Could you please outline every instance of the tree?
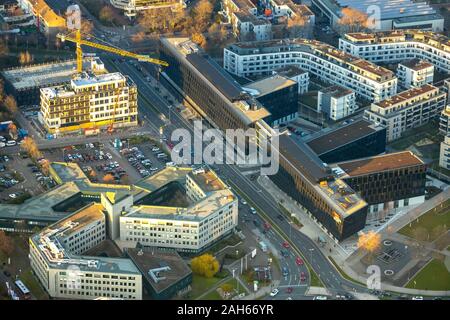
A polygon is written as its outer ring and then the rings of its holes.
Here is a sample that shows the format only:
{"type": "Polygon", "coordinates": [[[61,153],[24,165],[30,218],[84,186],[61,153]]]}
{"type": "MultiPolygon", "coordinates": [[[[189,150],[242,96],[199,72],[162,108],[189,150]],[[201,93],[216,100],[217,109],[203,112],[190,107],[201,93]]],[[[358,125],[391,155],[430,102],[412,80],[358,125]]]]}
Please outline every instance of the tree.
{"type": "Polygon", "coordinates": [[[219,24],[219,23],[215,23],[209,27],[208,32],[208,36],[211,41],[210,43],[215,44],[213,45],[219,46],[224,43],[227,39],[228,37],[228,33],[225,27],[219,24]]]}
{"type": "Polygon", "coordinates": [[[114,12],[113,9],[109,6],[105,6],[100,10],[99,14],[99,18],[101,22],[107,22],[113,20],[114,16],[114,12]]]}
{"type": "Polygon", "coordinates": [[[92,22],[88,20],[84,19],[83,18],[81,25],[81,33],[84,34],[91,34],[94,28],[94,26],[92,22]]]}
{"type": "Polygon", "coordinates": [[[8,130],[10,135],[14,137],[17,136],[17,127],[14,123],[10,123],[8,126],[8,130]]]}
{"type": "Polygon", "coordinates": [[[211,20],[211,16],[213,12],[214,8],[213,1],[207,0],[200,0],[197,4],[193,10],[193,15],[195,23],[194,26],[196,31],[200,33],[205,32],[211,20]]]}
{"type": "Polygon", "coordinates": [[[6,256],[10,256],[13,253],[14,249],[14,244],[12,239],[2,230],[0,230],[0,251],[3,252],[6,256]]]}
{"type": "Polygon", "coordinates": [[[197,44],[203,48],[206,48],[207,42],[207,41],[204,35],[200,33],[194,33],[191,38],[193,42],[197,44]]]}
{"type": "Polygon", "coordinates": [[[45,159],[40,162],[41,171],[45,174],[43,175],[49,175],[50,171],[50,162],[46,159],[45,159]]]}
{"type": "Polygon", "coordinates": [[[373,253],[379,249],[381,241],[381,235],[373,231],[370,231],[366,233],[362,233],[358,239],[357,246],[362,249],[366,251],[366,252],[373,253]]]}
{"type": "Polygon", "coordinates": [[[29,64],[33,62],[34,58],[28,51],[24,52],[21,52],[19,55],[19,62],[22,66],[23,65],[29,64]]]}
{"type": "Polygon", "coordinates": [[[360,32],[368,27],[368,15],[365,13],[353,8],[347,7],[349,8],[343,8],[341,12],[342,16],[338,22],[341,32],[344,33],[360,32]]]}
{"type": "Polygon", "coordinates": [[[9,53],[9,49],[7,43],[2,39],[0,39],[0,56],[5,56],[9,53]]]}
{"type": "Polygon", "coordinates": [[[103,178],[103,182],[106,183],[113,183],[114,181],[114,176],[111,174],[106,174],[103,178]]]}
{"type": "Polygon", "coordinates": [[[22,149],[28,153],[32,158],[37,159],[41,158],[42,156],[42,154],[38,148],[34,140],[30,137],[26,137],[23,139],[23,143],[21,145],[21,149],[22,149]]]}
{"type": "Polygon", "coordinates": [[[196,257],[191,260],[191,267],[193,272],[198,275],[203,276],[207,278],[212,278],[219,270],[219,264],[216,258],[210,254],[203,254],[203,255],[196,257]]]}
{"type": "Polygon", "coordinates": [[[10,95],[9,95],[5,98],[4,103],[4,105],[9,113],[13,115],[17,114],[19,110],[18,109],[17,103],[14,97],[10,95]]]}
{"type": "Polygon", "coordinates": [[[293,17],[287,20],[287,30],[289,34],[289,37],[294,38],[310,38],[312,34],[312,25],[309,20],[309,16],[307,16],[298,14],[293,17]]]}
{"type": "Polygon", "coordinates": [[[226,283],[222,285],[221,288],[224,292],[229,294],[229,293],[233,292],[234,288],[232,284],[228,283],[226,283]]]}

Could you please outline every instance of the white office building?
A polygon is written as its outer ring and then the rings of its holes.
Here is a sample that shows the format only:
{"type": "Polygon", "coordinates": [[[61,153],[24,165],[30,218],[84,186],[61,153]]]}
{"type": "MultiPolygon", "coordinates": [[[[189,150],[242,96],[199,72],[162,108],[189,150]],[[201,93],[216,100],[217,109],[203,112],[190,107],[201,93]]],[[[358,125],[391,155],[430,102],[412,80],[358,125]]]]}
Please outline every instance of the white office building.
{"type": "Polygon", "coordinates": [[[423,60],[414,59],[400,63],[399,64],[397,70],[398,83],[401,87],[406,89],[410,89],[414,87],[420,87],[426,84],[432,84],[434,76],[434,68],[433,64],[423,60]]]}
{"type": "Polygon", "coordinates": [[[446,136],[450,136],[450,105],[447,105],[442,111],[440,117],[439,130],[442,135],[446,136]]]}
{"type": "Polygon", "coordinates": [[[137,87],[130,78],[119,73],[112,73],[97,75],[90,75],[83,73],[70,81],[70,84],[44,88],[40,89],[40,97],[41,105],[40,120],[49,132],[64,131],[75,131],[84,128],[103,127],[112,125],[117,128],[121,127],[136,126],[138,118],[137,99],[137,87]]]}
{"type": "Polygon", "coordinates": [[[301,96],[301,94],[305,94],[309,89],[309,73],[295,66],[288,66],[276,70],[274,73],[288,78],[298,83],[298,92],[301,96]]]}
{"type": "Polygon", "coordinates": [[[177,8],[185,6],[185,0],[110,0],[111,5],[118,9],[123,11],[124,15],[130,18],[134,18],[141,11],[154,9],[165,8],[177,9],[177,8]]]}
{"type": "Polygon", "coordinates": [[[369,110],[366,110],[364,117],[369,120],[376,123],[385,126],[387,130],[387,141],[391,141],[400,138],[402,133],[409,129],[415,128],[427,123],[432,119],[438,117],[445,106],[446,102],[446,93],[442,92],[437,88],[428,84],[421,87],[408,90],[390,98],[376,103],[372,103],[369,110]]]}
{"type": "Polygon", "coordinates": [[[356,97],[354,91],[336,85],[330,87],[319,90],[318,94],[318,98],[317,111],[325,113],[329,119],[336,121],[349,116],[353,114],[357,110],[356,97]]]}
{"type": "Polygon", "coordinates": [[[401,62],[405,60],[417,59],[424,60],[434,65],[436,69],[443,72],[450,73],[450,42],[448,38],[440,34],[418,30],[398,30],[390,32],[364,33],[352,33],[344,35],[344,37],[339,39],[339,48],[345,52],[362,58],[375,63],[384,62],[390,63],[397,62],[401,62]]]}
{"type": "Polygon", "coordinates": [[[30,262],[32,270],[49,295],[54,298],[87,299],[93,299],[101,297],[131,300],[142,300],[142,275],[130,259],[120,258],[81,256],[84,252],[96,246],[106,239],[106,220],[103,210],[103,206],[99,204],[91,204],[79,210],[73,214],[46,228],[42,231],[30,237],[30,262]]]}
{"type": "Polygon", "coordinates": [[[225,184],[213,171],[201,169],[195,170],[184,168],[169,167],[146,180],[146,185],[154,183],[158,184],[159,188],[150,193],[149,198],[143,199],[125,213],[120,216],[120,241],[129,247],[139,243],[145,246],[153,246],[176,249],[177,251],[196,252],[200,251],[226,235],[232,232],[238,223],[238,199],[225,184]]]}
{"type": "Polygon", "coordinates": [[[302,39],[284,39],[280,40],[253,42],[243,42],[230,45],[224,49],[224,68],[229,72],[238,76],[245,77],[259,75],[270,75],[274,70],[293,65],[302,69],[328,83],[340,85],[348,89],[354,90],[356,95],[369,101],[379,101],[397,94],[397,79],[393,72],[362,59],[348,54],[329,45],[318,41],[302,39]]]}

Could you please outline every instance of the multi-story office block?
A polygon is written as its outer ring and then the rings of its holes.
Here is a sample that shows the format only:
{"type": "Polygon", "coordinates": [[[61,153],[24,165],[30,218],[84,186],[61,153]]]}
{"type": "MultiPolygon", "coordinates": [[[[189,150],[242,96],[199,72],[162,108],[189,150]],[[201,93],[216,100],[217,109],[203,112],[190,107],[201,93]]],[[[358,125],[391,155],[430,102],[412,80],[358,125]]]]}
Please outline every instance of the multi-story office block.
{"type": "Polygon", "coordinates": [[[339,48],[348,53],[376,63],[383,62],[400,62],[405,60],[418,59],[424,60],[434,65],[435,68],[446,73],[450,73],[450,46],[448,38],[440,34],[418,30],[398,30],[390,32],[366,33],[350,33],[339,39],[339,48]]]}
{"type": "Polygon", "coordinates": [[[136,300],[142,298],[142,275],[130,259],[82,256],[81,254],[95,246],[106,239],[106,226],[103,208],[100,204],[90,204],[31,237],[29,241],[30,245],[30,262],[32,270],[50,296],[56,298],[87,299],[94,299],[100,297],[136,300]]]}
{"type": "Polygon", "coordinates": [[[357,110],[356,97],[354,91],[336,85],[323,89],[319,90],[318,95],[318,100],[317,111],[325,113],[327,117],[335,121],[349,116],[353,114],[357,110]]]}
{"type": "Polygon", "coordinates": [[[154,246],[177,249],[177,251],[196,252],[203,250],[219,239],[232,232],[238,223],[238,199],[219,177],[212,171],[203,169],[195,170],[184,168],[169,167],[146,180],[146,186],[163,181],[162,185],[147,196],[135,202],[135,206],[120,217],[120,238],[123,242],[134,245],[139,243],[145,246],[154,246]]]}
{"type": "Polygon", "coordinates": [[[270,116],[264,119],[269,125],[274,126],[294,120],[298,117],[298,83],[286,77],[279,75],[274,75],[245,85],[243,89],[247,91],[255,97],[271,114],[270,116]]]}
{"type": "Polygon", "coordinates": [[[432,84],[434,76],[434,66],[430,63],[423,60],[413,59],[399,64],[397,69],[398,85],[406,89],[410,89],[414,87],[420,87],[426,84],[432,84]]]}
{"type": "Polygon", "coordinates": [[[314,40],[296,39],[279,40],[252,42],[243,42],[230,45],[224,49],[224,68],[229,72],[238,76],[270,75],[276,69],[293,65],[302,69],[328,83],[340,85],[348,89],[354,90],[358,97],[371,101],[379,101],[396,94],[397,90],[397,79],[392,72],[362,59],[343,52],[327,44],[314,40]]]}
{"type": "Polygon", "coordinates": [[[70,84],[55,87],[41,88],[41,120],[45,127],[50,132],[57,132],[74,131],[84,128],[103,127],[112,125],[115,127],[120,127],[133,126],[137,125],[137,87],[131,79],[119,73],[115,73],[93,76],[84,73],[71,80],[70,84]]]}
{"type": "Polygon", "coordinates": [[[404,152],[394,153],[361,159],[338,163],[332,166],[332,170],[355,191],[359,193],[364,200],[369,204],[369,212],[376,212],[411,205],[415,205],[425,202],[426,166],[423,161],[409,151],[404,152]]]}
{"type": "Polygon", "coordinates": [[[386,129],[380,125],[376,125],[366,120],[359,120],[342,127],[332,130],[325,130],[311,136],[306,143],[319,157],[322,161],[329,164],[344,161],[378,155],[385,152],[386,148],[386,129]]]}
{"type": "Polygon", "coordinates": [[[118,9],[122,10],[125,16],[132,18],[136,17],[138,13],[142,11],[155,9],[166,8],[176,9],[185,6],[185,0],[110,0],[111,5],[118,9]]]}
{"type": "Polygon", "coordinates": [[[429,122],[432,119],[438,117],[441,112],[444,108],[446,103],[446,94],[433,86],[428,84],[421,87],[408,90],[388,99],[372,104],[369,110],[366,110],[364,117],[369,120],[378,124],[385,126],[387,130],[387,141],[391,141],[399,138],[405,131],[422,125],[429,122]]]}

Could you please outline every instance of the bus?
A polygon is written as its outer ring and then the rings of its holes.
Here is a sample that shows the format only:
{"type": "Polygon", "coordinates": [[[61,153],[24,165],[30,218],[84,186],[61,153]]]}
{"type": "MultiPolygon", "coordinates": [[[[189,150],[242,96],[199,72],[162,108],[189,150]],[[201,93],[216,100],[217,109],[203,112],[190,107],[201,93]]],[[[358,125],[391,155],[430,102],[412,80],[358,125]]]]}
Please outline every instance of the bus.
{"type": "Polygon", "coordinates": [[[31,295],[30,291],[28,289],[21,280],[17,280],[16,282],[15,280],[15,284],[18,288],[21,294],[26,300],[30,299],[31,295]]]}

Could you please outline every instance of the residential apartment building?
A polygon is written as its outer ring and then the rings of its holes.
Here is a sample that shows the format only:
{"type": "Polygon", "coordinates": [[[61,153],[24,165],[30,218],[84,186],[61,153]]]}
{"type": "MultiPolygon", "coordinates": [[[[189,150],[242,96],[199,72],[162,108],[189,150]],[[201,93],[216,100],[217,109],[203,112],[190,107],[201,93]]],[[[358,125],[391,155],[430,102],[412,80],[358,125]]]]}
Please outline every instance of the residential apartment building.
{"type": "Polygon", "coordinates": [[[111,5],[118,9],[123,11],[124,15],[130,18],[135,18],[140,11],[155,9],[164,8],[168,8],[175,9],[180,8],[185,6],[185,0],[110,0],[111,5]]]}
{"type": "Polygon", "coordinates": [[[397,62],[406,60],[417,59],[424,60],[434,65],[437,70],[450,74],[450,42],[448,37],[440,34],[418,30],[395,30],[397,31],[370,33],[355,33],[345,34],[344,37],[339,39],[339,48],[345,52],[376,63],[383,62],[397,62]]]}
{"type": "Polygon", "coordinates": [[[250,0],[223,0],[222,5],[223,11],[228,19],[228,21],[232,26],[234,35],[243,41],[256,40],[258,41],[263,40],[268,40],[272,38],[272,25],[270,21],[258,16],[258,7],[250,0]]]}
{"type": "Polygon", "coordinates": [[[386,127],[387,131],[387,141],[392,141],[399,138],[406,130],[418,127],[428,122],[432,119],[438,117],[446,105],[446,93],[440,91],[437,87],[428,84],[418,88],[414,88],[382,101],[374,103],[370,106],[370,109],[365,111],[364,117],[369,120],[386,127]]]}
{"type": "Polygon", "coordinates": [[[397,90],[397,79],[392,72],[382,67],[377,66],[372,63],[346,53],[326,44],[314,40],[298,39],[285,39],[279,40],[252,42],[242,42],[230,45],[224,49],[224,69],[233,74],[243,77],[259,75],[270,75],[275,70],[292,65],[300,68],[328,83],[340,85],[355,92],[360,98],[370,101],[379,101],[396,94],[397,90]]]}
{"type": "Polygon", "coordinates": [[[420,87],[426,84],[433,84],[434,72],[434,65],[426,61],[417,59],[413,59],[408,61],[399,63],[397,69],[398,85],[406,89],[410,89],[414,87],[420,87]]]}
{"type": "Polygon", "coordinates": [[[440,143],[440,149],[439,166],[448,170],[450,170],[450,135],[448,135],[444,137],[444,141],[440,143]]]}
{"type": "Polygon", "coordinates": [[[170,167],[155,175],[147,184],[163,176],[168,179],[161,186],[146,197],[136,202],[134,207],[120,217],[120,240],[132,246],[139,243],[145,246],[152,246],[177,249],[177,251],[198,252],[203,250],[219,239],[231,233],[238,224],[238,199],[225,184],[213,171],[202,169],[195,170],[184,168],[174,168],[170,167]]]}
{"type": "Polygon", "coordinates": [[[57,33],[62,32],[66,30],[66,21],[63,15],[56,13],[50,5],[44,0],[18,0],[19,6],[27,13],[32,14],[34,18],[34,22],[39,31],[49,37],[47,39],[54,41],[57,33]]]}
{"type": "Polygon", "coordinates": [[[369,204],[369,213],[399,208],[406,206],[422,204],[425,200],[426,166],[423,161],[410,151],[404,151],[396,153],[382,155],[338,163],[331,166],[333,171],[354,190],[359,193],[364,200],[369,204]]]}
{"type": "Polygon", "coordinates": [[[90,204],[38,233],[30,237],[30,262],[33,272],[47,292],[52,298],[87,299],[94,299],[100,297],[136,300],[142,300],[142,275],[130,259],[82,256],[81,254],[99,244],[106,239],[106,222],[102,204],[90,204]]]}
{"type": "Polygon", "coordinates": [[[318,91],[318,96],[317,111],[325,113],[329,119],[336,121],[343,118],[347,117],[353,114],[357,110],[356,97],[354,91],[335,85],[318,91]]]}
{"type": "Polygon", "coordinates": [[[297,82],[298,86],[298,93],[301,95],[306,93],[309,89],[309,73],[295,66],[286,66],[288,67],[279,68],[273,72],[277,74],[288,78],[297,82]]]}
{"type": "Polygon", "coordinates": [[[374,30],[380,31],[398,29],[413,29],[430,30],[439,32],[444,30],[444,18],[431,6],[424,1],[420,2],[409,0],[396,1],[390,0],[311,0],[313,9],[327,19],[328,23],[337,30],[339,30],[339,21],[342,16],[342,10],[345,8],[351,8],[368,14],[369,18],[376,15],[375,21],[369,21],[368,27],[374,30]]]}
{"type": "Polygon", "coordinates": [[[112,124],[115,127],[137,126],[137,88],[131,78],[125,76],[120,73],[111,73],[94,76],[83,73],[70,81],[71,84],[45,88],[40,89],[41,97],[40,101],[41,105],[40,120],[49,132],[61,132],[74,131],[85,128],[98,128],[108,126],[112,124]]]}
{"type": "Polygon", "coordinates": [[[442,135],[446,136],[450,136],[450,107],[448,104],[442,111],[440,117],[439,130],[442,135]]]}

